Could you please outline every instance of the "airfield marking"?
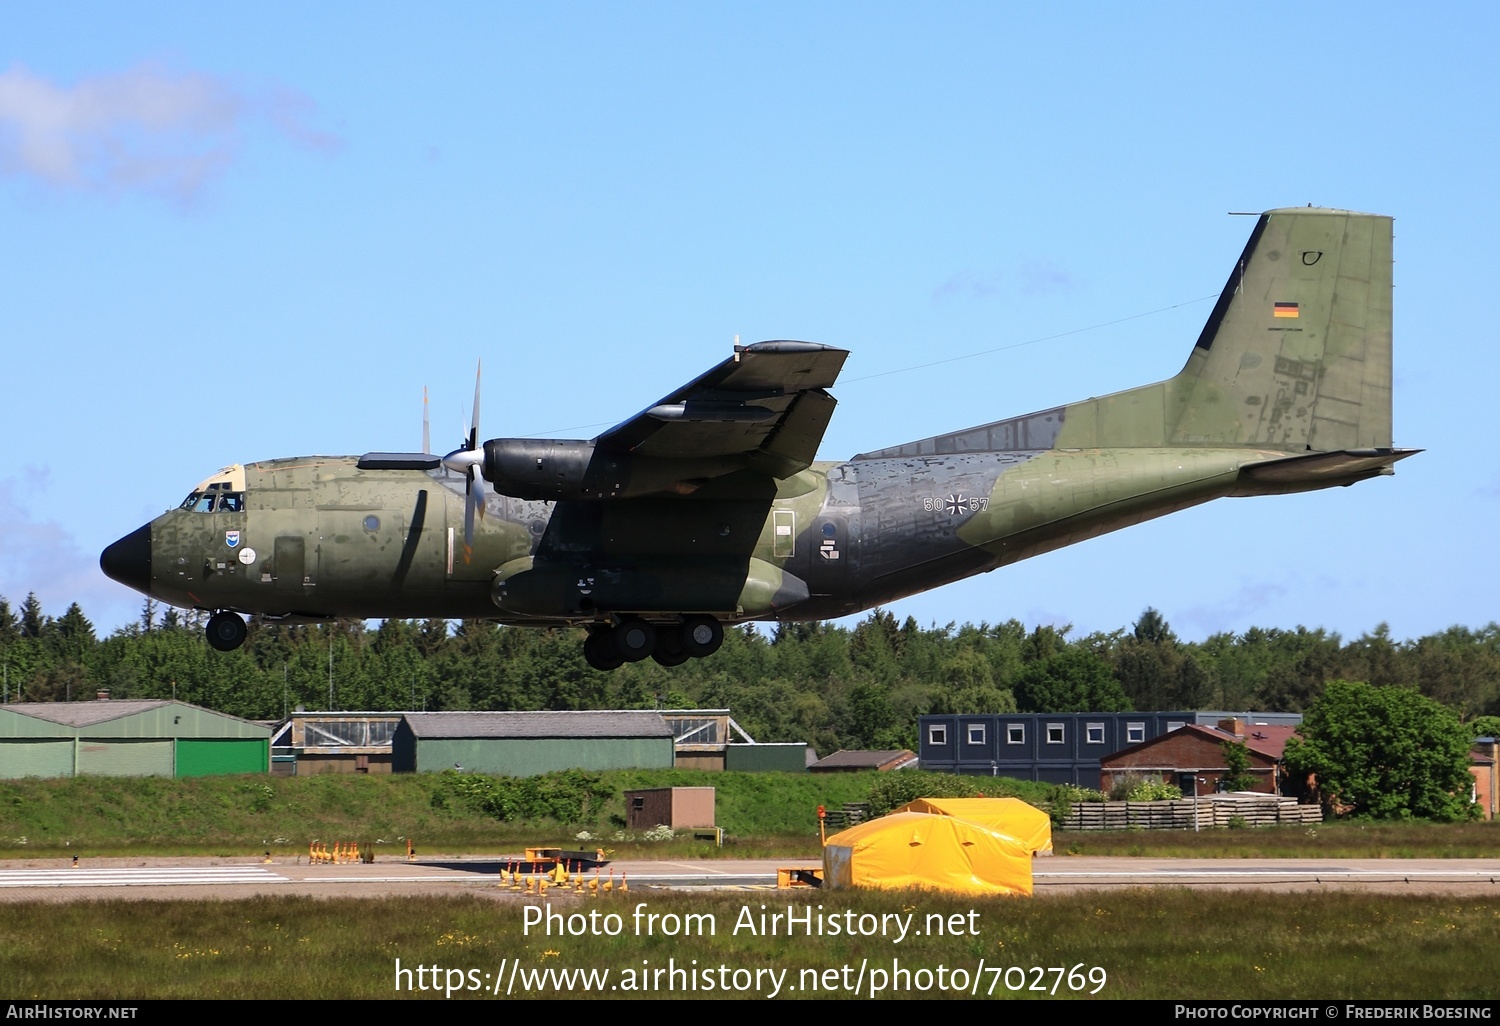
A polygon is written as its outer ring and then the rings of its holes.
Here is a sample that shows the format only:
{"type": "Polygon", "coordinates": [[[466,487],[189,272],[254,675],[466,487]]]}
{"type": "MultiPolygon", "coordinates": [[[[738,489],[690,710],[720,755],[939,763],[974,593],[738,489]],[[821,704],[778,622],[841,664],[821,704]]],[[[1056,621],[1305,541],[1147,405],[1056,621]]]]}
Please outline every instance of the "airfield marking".
{"type": "Polygon", "coordinates": [[[701,863],[691,863],[669,862],[664,861],[657,864],[680,869],[697,874],[704,873],[711,875],[744,875],[739,872],[731,872],[713,867],[706,866],[701,863]]]}
{"type": "Polygon", "coordinates": [[[383,877],[363,876],[330,877],[312,876],[298,878],[295,882],[302,884],[333,883],[408,883],[457,882],[484,883],[476,878],[477,874],[471,873],[412,876],[387,876],[383,877]]]}
{"type": "Polygon", "coordinates": [[[0,870],[0,888],[45,887],[94,887],[155,886],[289,882],[287,877],[259,867],[163,867],[155,868],[93,869],[88,870],[68,868],[0,870]]]}
{"type": "Polygon", "coordinates": [[[1274,869],[1200,870],[1151,869],[1130,871],[1064,872],[1034,872],[1034,878],[1133,878],[1147,876],[1188,877],[1222,877],[1233,878],[1245,876],[1258,877],[1363,876],[1403,878],[1423,876],[1440,877],[1495,878],[1500,872],[1495,870],[1420,870],[1368,869],[1334,867],[1288,870],[1274,869]]]}
{"type": "MultiPolygon", "coordinates": [[[[1500,860],[1468,860],[1468,865],[1390,864],[1344,865],[1334,861],[1296,860],[1283,865],[1235,866],[1154,864],[1122,869],[1118,862],[1104,869],[1034,867],[1033,878],[1037,891],[1073,888],[1134,886],[1283,887],[1341,886],[1386,887],[1485,887],[1500,883],[1500,860]]],[[[376,888],[469,885],[494,890],[499,876],[485,871],[454,871],[450,866],[433,873],[420,866],[386,867],[376,876],[339,868],[324,876],[319,867],[246,865],[95,868],[52,867],[0,869],[0,894],[17,895],[25,889],[61,891],[92,888],[209,887],[232,893],[239,885],[284,893],[283,884],[295,892],[322,891],[325,885],[342,888],[372,886],[376,888]]],[[[659,862],[632,868],[628,882],[646,892],[705,890],[774,891],[776,876],[758,864],[705,865],[701,863],[659,862]]]]}

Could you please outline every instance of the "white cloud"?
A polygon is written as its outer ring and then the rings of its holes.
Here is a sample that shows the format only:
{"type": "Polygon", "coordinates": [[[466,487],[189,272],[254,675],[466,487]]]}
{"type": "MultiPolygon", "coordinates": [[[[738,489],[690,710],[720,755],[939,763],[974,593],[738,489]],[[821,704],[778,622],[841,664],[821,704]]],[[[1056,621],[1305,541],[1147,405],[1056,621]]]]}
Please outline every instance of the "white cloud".
{"type": "Polygon", "coordinates": [[[56,521],[37,520],[23,504],[22,494],[39,495],[46,491],[49,475],[46,470],[27,467],[23,481],[14,478],[0,479],[0,592],[16,610],[27,594],[35,591],[47,615],[59,616],[71,602],[79,602],[88,616],[92,607],[119,597],[119,588],[103,576],[98,567],[98,555],[83,552],[71,534],[56,521]]]}
{"type": "MultiPolygon", "coordinates": [[[[1241,631],[1258,614],[1277,609],[1295,585],[1270,581],[1252,581],[1244,580],[1236,591],[1213,603],[1196,605],[1180,613],[1177,618],[1182,624],[1193,629],[1186,632],[1183,636],[1192,636],[1196,633],[1206,635],[1227,631],[1241,631]]],[[[1320,585],[1329,588],[1336,586],[1334,581],[1319,581],[1320,585]]]]}
{"type": "Polygon", "coordinates": [[[221,175],[237,155],[247,123],[261,119],[296,144],[320,150],[337,148],[338,137],[308,127],[313,101],[294,90],[279,86],[265,100],[243,94],[215,76],[194,72],[175,73],[154,64],[142,64],[124,72],[89,76],[70,86],[58,85],[17,64],[0,74],[0,172],[35,178],[60,188],[107,191],[138,190],[161,193],[189,202],[206,183],[221,175]]]}
{"type": "Polygon", "coordinates": [[[964,270],[953,275],[933,291],[934,302],[957,297],[985,299],[1000,293],[1003,288],[1003,275],[997,273],[978,275],[964,270]]]}
{"type": "Polygon", "coordinates": [[[342,148],[343,140],[335,134],[312,128],[311,121],[316,112],[316,104],[305,94],[285,86],[277,86],[264,104],[267,117],[279,132],[293,141],[307,148],[325,152],[334,152],[342,148]]]}
{"type": "Polygon", "coordinates": [[[1027,294],[1042,294],[1073,289],[1075,285],[1072,275],[1067,271],[1045,260],[1036,260],[1023,265],[1018,273],[1022,291],[1027,294]]]}

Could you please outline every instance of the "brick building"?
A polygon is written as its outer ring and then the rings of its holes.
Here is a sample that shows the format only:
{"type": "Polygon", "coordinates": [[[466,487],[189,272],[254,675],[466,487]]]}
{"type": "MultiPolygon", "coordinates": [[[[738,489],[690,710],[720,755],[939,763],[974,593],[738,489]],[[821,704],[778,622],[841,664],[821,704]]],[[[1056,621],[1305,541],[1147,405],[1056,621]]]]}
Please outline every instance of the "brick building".
{"type": "Polygon", "coordinates": [[[1474,800],[1480,806],[1484,820],[1494,820],[1500,810],[1500,745],[1495,737],[1480,737],[1472,747],[1470,757],[1470,771],[1474,778],[1474,800]]]}
{"type": "Polygon", "coordinates": [[[1107,791],[1119,780],[1129,775],[1156,778],[1179,787],[1185,797],[1212,793],[1221,789],[1218,781],[1229,773],[1223,750],[1224,743],[1243,743],[1249,752],[1250,765],[1245,772],[1257,779],[1253,791],[1281,794],[1281,766],[1285,745],[1297,728],[1287,725],[1245,724],[1243,720],[1232,719],[1215,726],[1189,724],[1168,733],[1122,749],[1100,760],[1101,789],[1107,791]]]}

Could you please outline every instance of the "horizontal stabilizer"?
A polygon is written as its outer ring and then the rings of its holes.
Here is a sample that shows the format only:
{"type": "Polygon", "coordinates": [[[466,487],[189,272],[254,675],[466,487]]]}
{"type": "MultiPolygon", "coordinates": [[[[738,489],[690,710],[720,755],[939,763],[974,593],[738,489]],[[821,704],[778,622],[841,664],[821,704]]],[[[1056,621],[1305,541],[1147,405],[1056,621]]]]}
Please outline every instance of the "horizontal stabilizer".
{"type": "Polygon", "coordinates": [[[1392,474],[1395,462],[1423,451],[1419,449],[1398,449],[1384,448],[1305,453],[1293,456],[1273,459],[1243,467],[1240,472],[1241,489],[1235,494],[1244,495],[1290,492],[1350,484],[1373,477],[1392,474]]]}

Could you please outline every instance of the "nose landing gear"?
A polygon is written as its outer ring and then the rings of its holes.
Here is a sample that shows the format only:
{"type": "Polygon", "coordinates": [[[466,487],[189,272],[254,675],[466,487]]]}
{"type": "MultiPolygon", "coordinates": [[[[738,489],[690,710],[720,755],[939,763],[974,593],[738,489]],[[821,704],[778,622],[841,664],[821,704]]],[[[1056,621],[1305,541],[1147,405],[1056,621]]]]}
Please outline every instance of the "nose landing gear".
{"type": "Polygon", "coordinates": [[[206,635],[209,645],[217,651],[226,652],[239,648],[244,642],[248,632],[247,626],[243,618],[235,613],[227,611],[219,611],[209,618],[206,627],[206,635]]]}

